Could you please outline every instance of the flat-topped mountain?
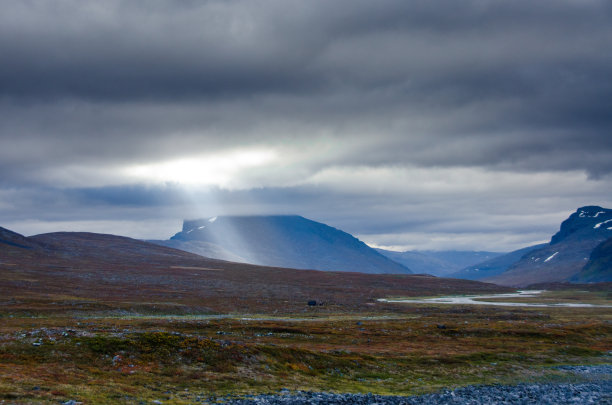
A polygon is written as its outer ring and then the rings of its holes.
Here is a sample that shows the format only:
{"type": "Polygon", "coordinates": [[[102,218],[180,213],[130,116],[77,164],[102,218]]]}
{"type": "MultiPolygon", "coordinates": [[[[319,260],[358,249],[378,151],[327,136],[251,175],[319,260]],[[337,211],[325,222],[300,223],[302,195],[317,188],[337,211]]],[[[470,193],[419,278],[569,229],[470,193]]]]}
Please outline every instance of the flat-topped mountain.
{"type": "Polygon", "coordinates": [[[594,249],[603,242],[612,236],[612,210],[596,206],[586,206],[580,208],[561,224],[560,230],[552,237],[550,243],[538,249],[528,252],[501,274],[483,280],[505,285],[522,286],[536,283],[571,280],[575,276],[585,267],[594,249]]]}
{"type": "Polygon", "coordinates": [[[306,269],[361,272],[366,273],[412,273],[408,268],[382,255],[352,235],[330,226],[295,215],[286,216],[222,216],[206,219],[184,221],[182,231],[176,234],[168,241],[151,241],[159,244],[196,253],[205,256],[260,265],[306,269]]]}

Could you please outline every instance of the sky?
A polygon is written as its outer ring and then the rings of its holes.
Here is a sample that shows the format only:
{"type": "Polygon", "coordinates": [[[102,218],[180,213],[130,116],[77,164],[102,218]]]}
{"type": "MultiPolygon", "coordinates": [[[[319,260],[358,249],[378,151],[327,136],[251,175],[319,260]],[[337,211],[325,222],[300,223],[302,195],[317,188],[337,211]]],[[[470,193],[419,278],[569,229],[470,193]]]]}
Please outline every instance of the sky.
{"type": "Polygon", "coordinates": [[[603,0],[463,0],[344,0],[82,1],[0,0],[0,226],[28,235],[54,231],[95,231],[148,239],[165,239],[180,230],[182,220],[223,215],[298,214],[350,232],[369,244],[399,250],[510,250],[549,240],[569,214],[585,204],[612,207],[612,2],[603,0]]]}

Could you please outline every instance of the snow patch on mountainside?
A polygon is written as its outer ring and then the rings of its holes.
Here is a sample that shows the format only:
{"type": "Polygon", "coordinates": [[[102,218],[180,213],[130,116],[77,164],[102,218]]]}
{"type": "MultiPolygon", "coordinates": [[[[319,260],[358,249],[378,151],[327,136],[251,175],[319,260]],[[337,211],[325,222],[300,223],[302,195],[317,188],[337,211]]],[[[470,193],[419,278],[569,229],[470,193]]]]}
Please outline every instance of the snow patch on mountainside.
{"type": "MultiPolygon", "coordinates": [[[[603,225],[607,223],[612,222],[612,219],[610,219],[605,221],[604,221],[597,224],[593,227],[593,229],[597,229],[601,227],[603,225]]],[[[609,228],[608,228],[606,229],[611,229],[609,228]]]]}
{"type": "Polygon", "coordinates": [[[206,226],[200,226],[196,228],[193,228],[187,231],[186,233],[188,234],[192,232],[197,229],[198,230],[200,230],[206,228],[206,226]]]}
{"type": "Polygon", "coordinates": [[[559,252],[556,252],[550,256],[546,259],[545,258],[544,262],[547,262],[554,258],[559,252]]]}
{"type": "Polygon", "coordinates": [[[589,215],[589,213],[582,210],[581,210],[579,214],[579,217],[584,218],[596,218],[601,214],[605,214],[608,212],[604,211],[599,211],[592,215],[589,215]]]}

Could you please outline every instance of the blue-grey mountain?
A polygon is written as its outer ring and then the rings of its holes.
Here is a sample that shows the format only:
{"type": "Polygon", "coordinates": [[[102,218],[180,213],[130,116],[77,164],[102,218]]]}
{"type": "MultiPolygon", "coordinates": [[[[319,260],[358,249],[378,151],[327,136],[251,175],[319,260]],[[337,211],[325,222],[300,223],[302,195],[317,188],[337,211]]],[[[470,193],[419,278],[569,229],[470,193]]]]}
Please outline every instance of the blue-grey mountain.
{"type": "Polygon", "coordinates": [[[612,282],[612,237],[599,245],[593,250],[587,263],[580,273],[574,276],[570,281],[583,283],[586,282],[612,282]]]}
{"type": "Polygon", "coordinates": [[[406,266],[416,273],[425,273],[445,277],[455,272],[468,266],[498,257],[502,253],[481,251],[410,251],[398,252],[381,249],[377,249],[377,251],[393,260],[406,266]]]}
{"type": "Polygon", "coordinates": [[[410,269],[382,255],[351,235],[333,227],[298,216],[220,216],[215,218],[184,221],[182,231],[177,233],[168,241],[152,241],[156,243],[196,253],[207,257],[270,266],[322,270],[349,271],[368,273],[411,273],[410,269]]]}
{"type": "Polygon", "coordinates": [[[499,275],[509,269],[514,264],[523,258],[527,254],[533,251],[547,246],[547,244],[539,244],[524,248],[489,259],[464,268],[448,275],[448,277],[475,280],[479,280],[499,275]]]}
{"type": "Polygon", "coordinates": [[[560,230],[552,237],[550,243],[525,255],[519,260],[502,273],[484,280],[502,285],[517,286],[525,286],[530,284],[573,280],[587,264],[595,248],[603,242],[612,237],[612,210],[596,206],[586,206],[580,208],[561,224],[560,230]]]}

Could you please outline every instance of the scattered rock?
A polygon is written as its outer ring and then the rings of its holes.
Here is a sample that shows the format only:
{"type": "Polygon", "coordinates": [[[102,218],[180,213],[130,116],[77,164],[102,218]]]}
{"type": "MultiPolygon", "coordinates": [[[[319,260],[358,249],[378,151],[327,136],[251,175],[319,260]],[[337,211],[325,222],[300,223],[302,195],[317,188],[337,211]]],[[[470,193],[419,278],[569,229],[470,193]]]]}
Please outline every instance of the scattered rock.
{"type": "Polygon", "coordinates": [[[481,386],[469,386],[450,391],[446,390],[440,393],[406,397],[396,396],[385,396],[369,394],[339,394],[297,391],[292,393],[282,391],[277,395],[262,395],[246,399],[229,399],[224,403],[234,405],[340,405],[348,404],[365,405],[430,405],[443,404],[458,405],[462,404],[479,405],[491,404],[524,405],[532,404],[557,405],[584,404],[612,404],[612,380],[575,384],[521,384],[514,386],[501,385],[481,386]]]}

